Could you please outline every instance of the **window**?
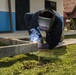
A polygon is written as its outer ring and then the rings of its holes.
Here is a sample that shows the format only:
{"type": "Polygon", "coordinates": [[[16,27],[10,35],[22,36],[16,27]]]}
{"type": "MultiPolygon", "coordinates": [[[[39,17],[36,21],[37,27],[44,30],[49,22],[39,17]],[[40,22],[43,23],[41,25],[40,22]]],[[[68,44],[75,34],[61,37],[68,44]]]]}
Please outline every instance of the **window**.
{"type": "Polygon", "coordinates": [[[52,1],[49,1],[45,0],[45,8],[51,8],[55,10],[56,10],[56,2],[52,1]]]}

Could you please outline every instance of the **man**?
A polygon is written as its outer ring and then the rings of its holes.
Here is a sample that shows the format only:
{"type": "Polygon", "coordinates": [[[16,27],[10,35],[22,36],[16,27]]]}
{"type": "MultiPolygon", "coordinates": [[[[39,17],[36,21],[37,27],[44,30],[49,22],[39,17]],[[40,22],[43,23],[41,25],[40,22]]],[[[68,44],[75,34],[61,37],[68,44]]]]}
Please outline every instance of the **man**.
{"type": "Polygon", "coordinates": [[[35,42],[38,43],[38,48],[42,49],[49,48],[47,49],[52,49],[56,46],[57,46],[60,41],[62,32],[62,21],[58,13],[55,11],[51,9],[52,10],[46,9],[42,9],[44,10],[40,10],[36,12],[31,14],[32,13],[26,13],[24,17],[25,23],[28,24],[28,31],[30,36],[30,40],[31,42],[35,42]],[[46,38],[45,41],[46,39],[46,44],[44,43],[43,42],[42,36],[40,32],[40,29],[45,31],[46,33],[46,38]],[[46,24],[48,25],[45,25],[46,24]]]}

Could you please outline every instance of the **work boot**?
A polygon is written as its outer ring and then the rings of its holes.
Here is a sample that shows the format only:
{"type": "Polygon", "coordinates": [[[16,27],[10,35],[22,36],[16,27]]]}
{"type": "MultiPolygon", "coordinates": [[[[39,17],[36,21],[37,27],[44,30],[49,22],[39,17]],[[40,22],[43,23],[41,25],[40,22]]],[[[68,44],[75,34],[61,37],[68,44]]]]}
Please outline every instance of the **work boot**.
{"type": "Polygon", "coordinates": [[[48,49],[49,47],[50,46],[46,43],[45,43],[41,44],[42,45],[38,48],[41,49],[48,49]]]}

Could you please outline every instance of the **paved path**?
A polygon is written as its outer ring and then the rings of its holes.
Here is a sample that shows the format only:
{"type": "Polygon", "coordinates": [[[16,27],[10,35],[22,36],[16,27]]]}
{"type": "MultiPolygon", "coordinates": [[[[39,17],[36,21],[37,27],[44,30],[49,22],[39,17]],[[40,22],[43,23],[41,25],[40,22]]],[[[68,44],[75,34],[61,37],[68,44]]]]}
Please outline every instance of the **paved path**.
{"type": "Polygon", "coordinates": [[[66,45],[76,44],[76,39],[65,39],[64,41],[59,43],[60,44],[55,47],[67,46],[66,45]]]}
{"type": "MultiPolygon", "coordinates": [[[[13,33],[0,33],[0,37],[4,37],[15,38],[19,38],[17,39],[24,38],[29,38],[29,36],[28,31],[17,31],[13,33]]],[[[76,34],[76,31],[64,31],[64,35],[72,35],[76,34]]],[[[42,36],[45,36],[47,34],[43,31],[41,31],[42,36]]]]}
{"type": "MultiPolygon", "coordinates": [[[[10,33],[0,33],[0,37],[15,38],[18,39],[16,38],[20,39],[25,38],[29,38],[29,35],[27,31],[16,31],[18,32],[10,33]]],[[[64,39],[64,41],[60,43],[59,44],[57,47],[65,46],[66,45],[75,44],[76,43],[76,39],[64,39]]],[[[76,31],[64,31],[64,35],[75,35],[76,33],[76,31]]],[[[41,32],[42,36],[44,36],[45,38],[46,33],[42,31],[41,32]]]]}

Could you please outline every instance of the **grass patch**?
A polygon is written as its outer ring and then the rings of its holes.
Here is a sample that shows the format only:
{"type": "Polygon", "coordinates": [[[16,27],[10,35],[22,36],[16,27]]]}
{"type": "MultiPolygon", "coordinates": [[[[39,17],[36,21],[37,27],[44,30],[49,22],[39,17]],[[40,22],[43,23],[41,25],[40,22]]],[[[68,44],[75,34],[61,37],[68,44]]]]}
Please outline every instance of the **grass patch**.
{"type": "Polygon", "coordinates": [[[3,46],[8,46],[8,44],[2,43],[0,41],[0,47],[3,46]]]}
{"type": "Polygon", "coordinates": [[[68,39],[72,38],[76,39],[76,35],[67,35],[63,37],[65,38],[63,39],[68,39]]]}
{"type": "Polygon", "coordinates": [[[43,50],[35,52],[28,54],[22,54],[11,57],[7,57],[3,58],[0,59],[0,75],[76,75],[76,44],[72,45],[64,47],[58,48],[51,50],[43,50]]]}

